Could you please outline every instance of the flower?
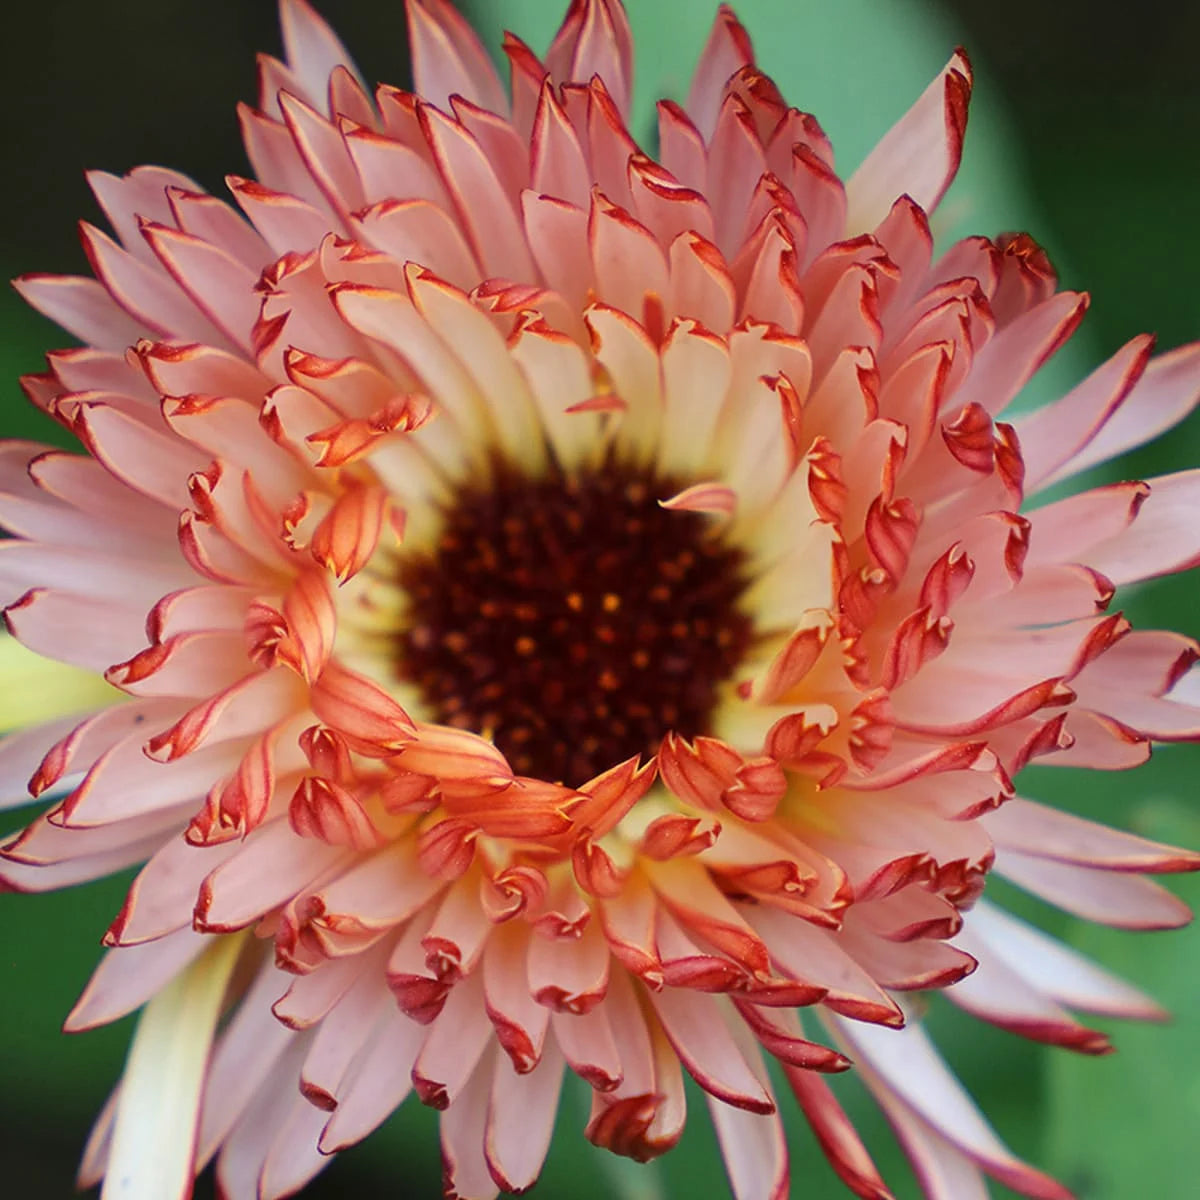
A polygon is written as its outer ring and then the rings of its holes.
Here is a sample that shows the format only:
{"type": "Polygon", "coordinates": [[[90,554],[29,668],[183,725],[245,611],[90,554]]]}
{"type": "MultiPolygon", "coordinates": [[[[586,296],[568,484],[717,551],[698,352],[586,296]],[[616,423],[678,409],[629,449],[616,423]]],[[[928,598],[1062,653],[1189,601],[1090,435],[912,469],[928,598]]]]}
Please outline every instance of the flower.
{"type": "Polygon", "coordinates": [[[856,1066],[903,1142],[930,1197],[963,1196],[988,1174],[1030,1197],[1068,1193],[999,1144],[920,1028],[909,992],[936,988],[981,1020],[1092,1054],[1109,1046],[1068,1010],[1153,1017],[1153,1001],[981,898],[992,869],[1073,913],[1127,927],[1174,926],[1187,910],[1142,874],[1200,867],[1200,859],[1015,796],[1014,777],[1028,761],[1116,770],[1144,761],[1151,741],[1200,739],[1195,644],[1170,632],[1136,632],[1109,606],[1117,587],[1200,562],[1196,471],[1043,500],[1045,488],[1163,432],[1200,396],[1200,346],[1150,359],[1151,339],[1137,338],[1057,403],[1003,422],[1009,402],[1082,320],[1087,297],[1059,290],[1047,259],[1027,236],[964,240],[935,255],[927,220],[957,169],[972,76],[961,52],[844,185],[817,121],[785,105],[730,10],[720,10],[685,107],[661,103],[658,162],[627,131],[632,38],[617,0],[574,0],[544,63],[510,37],[511,90],[447,0],[409,0],[417,90],[366,92],[337,39],[303,0],[282,0],[287,63],[263,62],[260,107],[241,114],[255,180],[231,179],[237,211],[158,167],[91,179],[119,239],[84,227],[95,280],[32,276],[18,283],[28,300],[83,341],[26,382],[31,400],[80,438],[87,456],[16,444],[3,453],[0,566],[10,630],[28,649],[91,674],[55,674],[59,710],[0,745],[5,772],[54,805],[3,848],[2,882],[21,891],[62,887],[144,861],[68,1028],[88,1028],[146,1005],[122,1084],[97,1124],[80,1177],[132,1180],[133,1195],[175,1196],[212,1157],[226,1196],[285,1196],[382,1121],[410,1091],[439,1111],[448,1192],[468,1198],[528,1187],[539,1173],[567,1071],[591,1086],[590,1141],[638,1160],[664,1153],[682,1133],[685,1069],[702,1086],[738,1198],[786,1195],[787,1163],[771,1054],[838,1173],[858,1196],[889,1194],[822,1075],[856,1066]]]}

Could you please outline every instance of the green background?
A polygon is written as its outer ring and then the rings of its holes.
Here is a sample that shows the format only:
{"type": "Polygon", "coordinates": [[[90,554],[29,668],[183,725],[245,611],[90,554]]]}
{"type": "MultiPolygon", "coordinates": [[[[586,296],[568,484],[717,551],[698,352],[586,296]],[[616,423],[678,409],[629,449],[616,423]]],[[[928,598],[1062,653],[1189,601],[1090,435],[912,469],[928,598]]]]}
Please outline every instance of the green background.
{"type": "MultiPolygon", "coordinates": [[[[789,100],[822,119],[846,174],[962,41],[979,73],[962,182],[947,201],[946,231],[1028,229],[1048,248],[1066,286],[1091,290],[1094,304],[1083,331],[1051,374],[1068,385],[1136,332],[1153,330],[1164,349],[1196,337],[1200,324],[1198,201],[1200,190],[1200,79],[1193,57],[1200,35],[1200,6],[1160,2],[1118,6],[1086,0],[920,3],[916,0],[746,0],[736,6],[789,100]]],[[[118,5],[48,0],[6,14],[4,219],[0,223],[0,271],[85,271],[72,223],[100,218],[80,175],[89,166],[120,171],[146,161],[176,167],[217,191],[224,173],[248,171],[237,137],[233,103],[254,97],[253,52],[279,49],[270,0],[124,0],[118,5]]],[[[998,886],[997,896],[1143,985],[1179,1015],[1173,1026],[1115,1028],[1118,1054],[1102,1061],[1045,1052],[934,1004],[932,1018],[940,1045],[1013,1149],[1059,1174],[1085,1200],[1191,1200],[1200,1174],[1200,939],[1195,930],[1143,936],[1086,928],[998,886]]],[[[98,939],[120,902],[122,880],[46,897],[0,896],[0,1137],[7,1196],[66,1197],[89,1122],[119,1071],[131,1023],[68,1039],[57,1031],[99,952],[98,939]]],[[[1164,749],[1137,773],[1102,776],[1042,770],[1021,781],[1029,793],[1152,836],[1200,848],[1200,817],[1194,799],[1198,753],[1185,747],[1164,749]]],[[[708,1196],[719,1165],[698,1096],[684,1144],[657,1167],[641,1171],[593,1150],[578,1136],[585,1101],[568,1091],[539,1196],[708,1196]]],[[[410,1103],[382,1132],[334,1164],[305,1195],[430,1196],[441,1193],[433,1115],[410,1103]]],[[[641,112],[660,88],[679,97],[713,5],[685,0],[634,0],[641,112]]],[[[400,0],[329,0],[323,5],[370,80],[406,83],[404,20],[400,0]]],[[[14,381],[62,337],[6,292],[0,333],[2,431],[37,438],[55,434],[25,406],[14,381]]],[[[1136,623],[1200,632],[1193,575],[1117,597],[1136,623]]],[[[917,1194],[895,1144],[852,1078],[838,1081],[880,1165],[900,1198],[917,1194]]],[[[1195,421],[1119,465],[1109,476],[1144,476],[1200,462],[1200,424],[1195,421]]],[[[794,1152],[793,1195],[820,1198],[844,1194],[785,1099],[794,1152]]],[[[508,23],[541,50],[561,5],[528,0],[476,3],[488,28],[508,23]]],[[[1200,902],[1200,879],[1172,882],[1193,904],[1200,902]]]]}

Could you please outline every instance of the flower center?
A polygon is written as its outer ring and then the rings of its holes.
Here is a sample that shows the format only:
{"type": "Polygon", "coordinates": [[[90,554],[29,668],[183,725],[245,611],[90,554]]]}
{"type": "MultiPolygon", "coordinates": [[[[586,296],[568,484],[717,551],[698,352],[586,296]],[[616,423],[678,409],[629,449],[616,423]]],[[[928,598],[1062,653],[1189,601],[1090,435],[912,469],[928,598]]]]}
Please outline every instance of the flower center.
{"type": "Polygon", "coordinates": [[[433,551],[403,557],[398,573],[408,604],[404,631],[399,636],[400,674],[418,686],[437,721],[489,735],[517,772],[577,786],[628,757],[654,752],[665,733],[673,730],[688,738],[708,732],[720,684],[730,677],[752,640],[752,621],[737,607],[747,582],[744,553],[713,535],[711,523],[699,514],[664,510],[657,501],[680,491],[678,482],[630,467],[610,464],[570,475],[557,470],[533,480],[502,464],[484,485],[466,485],[446,512],[440,537],[433,551]]]}

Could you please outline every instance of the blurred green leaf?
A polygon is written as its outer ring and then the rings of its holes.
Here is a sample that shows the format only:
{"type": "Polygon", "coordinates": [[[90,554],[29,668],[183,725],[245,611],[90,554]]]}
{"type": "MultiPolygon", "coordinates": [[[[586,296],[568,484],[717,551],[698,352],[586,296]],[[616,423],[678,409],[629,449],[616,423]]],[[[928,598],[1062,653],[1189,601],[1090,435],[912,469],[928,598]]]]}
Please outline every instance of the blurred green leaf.
{"type": "MultiPolygon", "coordinates": [[[[1084,1200],[1124,1200],[1142,1195],[1160,1200],[1192,1200],[1200,1177],[1200,1074],[1200,1024],[1197,1020],[1197,998],[1200,994],[1200,927],[1194,925],[1185,930],[1154,934],[1151,939],[1096,927],[1077,928],[1070,939],[1075,946],[1144,988],[1179,1017],[1171,1026],[1123,1025],[1114,1028],[1118,1054],[1096,1062],[1065,1054],[1052,1057],[1048,1072],[1049,1165],[1084,1200]]],[[[1138,809],[1138,828],[1148,836],[1188,846],[1200,846],[1200,814],[1176,798],[1147,799],[1138,809]]],[[[1175,890],[1194,905],[1200,904],[1200,877],[1178,880],[1175,890]]]]}

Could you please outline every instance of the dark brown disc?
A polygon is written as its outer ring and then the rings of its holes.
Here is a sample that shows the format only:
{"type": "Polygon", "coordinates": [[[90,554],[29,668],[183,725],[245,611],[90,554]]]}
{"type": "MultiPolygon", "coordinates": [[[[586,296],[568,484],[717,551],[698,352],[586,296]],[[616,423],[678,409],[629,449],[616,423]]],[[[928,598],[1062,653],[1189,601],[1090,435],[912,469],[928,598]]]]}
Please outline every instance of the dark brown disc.
{"type": "Polygon", "coordinates": [[[572,476],[556,470],[534,480],[499,465],[484,486],[462,488],[448,511],[434,552],[403,556],[398,577],[409,603],[398,647],[400,674],[417,685],[436,720],[491,736],[517,773],[578,785],[628,757],[652,753],[669,730],[690,738],[708,732],[719,684],[729,678],[751,642],[752,623],[739,606],[746,583],[744,554],[712,534],[710,521],[698,514],[665,510],[658,502],[682,490],[675,481],[612,465],[572,476]]]}

